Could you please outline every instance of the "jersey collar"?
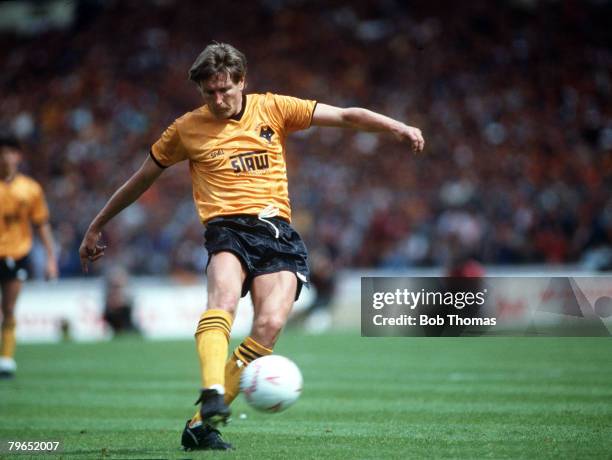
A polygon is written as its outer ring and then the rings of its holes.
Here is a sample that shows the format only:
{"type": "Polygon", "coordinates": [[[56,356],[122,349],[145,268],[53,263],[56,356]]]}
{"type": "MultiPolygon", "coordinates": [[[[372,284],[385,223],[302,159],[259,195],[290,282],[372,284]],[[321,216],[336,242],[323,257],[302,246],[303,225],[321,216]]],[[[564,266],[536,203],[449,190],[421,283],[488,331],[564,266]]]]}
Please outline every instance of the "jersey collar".
{"type": "Polygon", "coordinates": [[[229,119],[237,121],[240,121],[245,111],[247,103],[247,96],[243,93],[242,100],[242,106],[240,112],[230,117],[229,119]]]}

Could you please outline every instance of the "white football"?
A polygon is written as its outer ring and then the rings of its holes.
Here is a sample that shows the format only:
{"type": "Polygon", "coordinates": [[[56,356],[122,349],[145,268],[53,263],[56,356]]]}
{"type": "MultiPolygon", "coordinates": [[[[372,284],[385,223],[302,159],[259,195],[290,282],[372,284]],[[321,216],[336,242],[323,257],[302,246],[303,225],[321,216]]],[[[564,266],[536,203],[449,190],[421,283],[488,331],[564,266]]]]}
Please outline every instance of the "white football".
{"type": "Polygon", "coordinates": [[[287,358],[277,355],[268,355],[252,361],[242,372],[240,382],[240,389],[244,394],[249,405],[258,410],[266,412],[280,412],[291,406],[299,397],[302,391],[303,378],[299,369],[295,363],[287,358]]]}

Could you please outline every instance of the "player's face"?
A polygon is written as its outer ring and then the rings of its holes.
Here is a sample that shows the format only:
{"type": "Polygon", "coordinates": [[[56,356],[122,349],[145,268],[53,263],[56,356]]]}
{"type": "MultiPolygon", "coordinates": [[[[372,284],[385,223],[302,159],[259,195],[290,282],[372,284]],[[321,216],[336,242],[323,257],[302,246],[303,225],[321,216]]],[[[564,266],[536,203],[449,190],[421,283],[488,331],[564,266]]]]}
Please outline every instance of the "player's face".
{"type": "Polygon", "coordinates": [[[201,90],[206,104],[213,115],[218,119],[226,119],[236,114],[241,110],[242,98],[242,94],[244,87],[244,79],[235,84],[228,73],[220,73],[201,83],[201,90]]]}
{"type": "Polygon", "coordinates": [[[11,147],[0,147],[0,177],[4,178],[9,177],[15,174],[17,170],[21,156],[20,151],[11,147]]]}

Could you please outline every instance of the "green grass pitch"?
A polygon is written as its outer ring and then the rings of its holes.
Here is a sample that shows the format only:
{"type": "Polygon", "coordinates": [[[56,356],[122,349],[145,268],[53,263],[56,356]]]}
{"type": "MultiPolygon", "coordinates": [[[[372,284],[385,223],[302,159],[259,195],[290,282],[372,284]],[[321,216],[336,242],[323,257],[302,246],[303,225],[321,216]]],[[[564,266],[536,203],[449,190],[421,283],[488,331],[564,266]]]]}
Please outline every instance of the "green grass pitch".
{"type": "MultiPolygon", "coordinates": [[[[598,338],[362,338],[355,333],[309,336],[289,332],[283,335],[275,351],[296,361],[304,373],[304,394],[295,406],[280,414],[260,414],[250,409],[241,397],[233,404],[233,422],[222,430],[225,438],[236,446],[235,453],[181,452],[178,443],[185,420],[192,415],[199,383],[197,359],[192,341],[158,342],[127,338],[105,343],[86,344],[22,345],[18,348],[19,377],[11,381],[0,381],[0,440],[61,440],[65,450],[55,458],[201,458],[208,457],[269,459],[317,458],[612,458],[612,341],[598,338]]],[[[1,458],[25,458],[3,452],[1,458]]]]}

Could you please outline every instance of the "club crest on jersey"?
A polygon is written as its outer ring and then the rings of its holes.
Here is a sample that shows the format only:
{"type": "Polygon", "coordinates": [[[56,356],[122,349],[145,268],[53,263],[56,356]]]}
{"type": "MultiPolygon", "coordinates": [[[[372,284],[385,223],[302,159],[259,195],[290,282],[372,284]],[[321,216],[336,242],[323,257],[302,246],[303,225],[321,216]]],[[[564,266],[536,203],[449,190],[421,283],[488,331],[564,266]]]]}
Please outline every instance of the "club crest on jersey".
{"type": "Polygon", "coordinates": [[[241,173],[265,170],[269,168],[269,163],[268,152],[265,150],[260,150],[256,151],[252,151],[230,156],[230,163],[235,174],[241,173]]]}
{"type": "Polygon", "coordinates": [[[275,133],[269,126],[265,125],[260,128],[259,136],[265,139],[269,142],[271,142],[271,138],[275,133]]]}

